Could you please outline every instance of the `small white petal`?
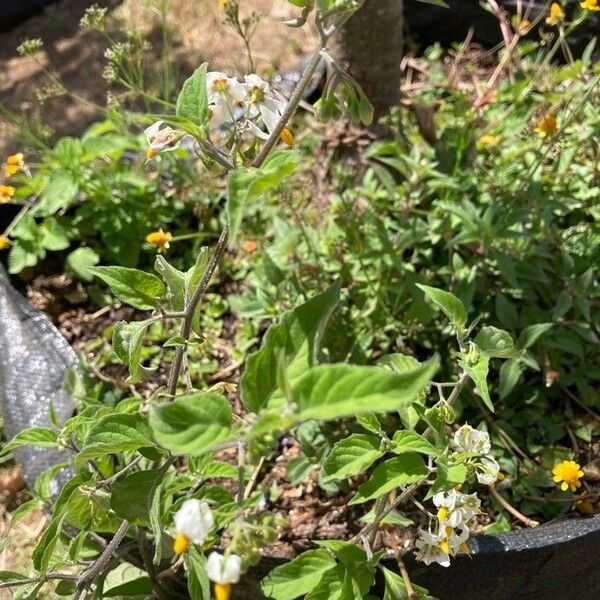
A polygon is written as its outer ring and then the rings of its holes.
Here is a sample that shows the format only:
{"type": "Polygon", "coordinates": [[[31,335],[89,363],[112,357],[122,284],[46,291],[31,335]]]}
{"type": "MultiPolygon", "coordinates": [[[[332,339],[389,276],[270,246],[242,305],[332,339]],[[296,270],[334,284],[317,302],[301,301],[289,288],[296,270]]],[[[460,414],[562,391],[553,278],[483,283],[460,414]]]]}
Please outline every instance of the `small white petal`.
{"type": "Polygon", "coordinates": [[[177,512],[174,517],[175,525],[175,529],[178,534],[183,534],[195,544],[202,544],[206,539],[214,523],[214,519],[211,510],[207,503],[194,499],[190,499],[185,501],[177,512]]]}
{"type": "Polygon", "coordinates": [[[241,572],[241,558],[237,555],[231,554],[226,557],[216,552],[212,552],[207,559],[206,568],[207,574],[210,580],[216,583],[223,584],[234,584],[239,581],[241,572]]]}

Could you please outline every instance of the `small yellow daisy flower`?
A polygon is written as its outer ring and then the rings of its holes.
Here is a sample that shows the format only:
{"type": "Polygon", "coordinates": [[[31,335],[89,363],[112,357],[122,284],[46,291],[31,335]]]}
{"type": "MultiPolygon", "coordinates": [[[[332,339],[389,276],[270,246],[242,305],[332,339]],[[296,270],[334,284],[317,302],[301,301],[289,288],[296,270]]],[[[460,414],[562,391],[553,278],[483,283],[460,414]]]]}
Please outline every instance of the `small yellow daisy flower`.
{"type": "Polygon", "coordinates": [[[548,115],[538,122],[538,123],[534,130],[542,138],[553,136],[557,133],[558,129],[556,118],[552,115],[548,115]]]}
{"type": "Polygon", "coordinates": [[[0,204],[6,203],[10,202],[11,198],[13,197],[16,190],[13,186],[0,185],[0,204]]]}
{"type": "Polygon", "coordinates": [[[546,23],[549,25],[554,26],[558,24],[564,20],[565,14],[559,3],[553,2],[550,7],[549,15],[546,19],[546,23]]]}
{"type": "Polygon", "coordinates": [[[3,235],[0,235],[0,251],[9,248],[11,244],[9,238],[3,235]]]}
{"type": "Polygon", "coordinates": [[[600,11],[600,5],[598,0],[585,0],[579,4],[584,9],[592,11],[600,11]]]}
{"type": "Polygon", "coordinates": [[[571,492],[575,492],[582,484],[579,480],[584,474],[580,467],[580,465],[574,461],[570,460],[571,461],[563,461],[555,465],[552,472],[553,474],[553,481],[560,484],[560,489],[563,491],[571,490],[571,492]]]}
{"type": "Polygon", "coordinates": [[[170,232],[164,232],[161,227],[160,230],[149,233],[145,238],[148,243],[156,247],[159,254],[163,252],[170,247],[170,242],[173,238],[170,232]]]}
{"type": "Polygon", "coordinates": [[[280,135],[280,139],[287,145],[289,146],[293,146],[294,144],[295,139],[293,134],[288,128],[284,128],[280,135]]]}
{"type": "Polygon", "coordinates": [[[10,177],[15,174],[22,170],[24,166],[23,155],[22,153],[16,153],[18,154],[11,155],[7,157],[5,167],[5,173],[6,177],[10,177]]]}

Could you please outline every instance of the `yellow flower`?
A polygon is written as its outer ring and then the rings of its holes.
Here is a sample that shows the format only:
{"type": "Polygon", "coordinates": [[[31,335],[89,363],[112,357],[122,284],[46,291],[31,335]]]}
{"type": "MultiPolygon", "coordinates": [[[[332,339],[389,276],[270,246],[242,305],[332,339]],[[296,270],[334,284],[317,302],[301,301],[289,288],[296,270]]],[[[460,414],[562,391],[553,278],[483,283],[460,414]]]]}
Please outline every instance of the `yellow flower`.
{"type": "Polygon", "coordinates": [[[538,123],[534,130],[534,131],[538,133],[542,138],[549,137],[556,134],[558,130],[556,118],[552,115],[548,115],[538,122],[538,123]]]}
{"type": "Polygon", "coordinates": [[[295,140],[293,134],[288,128],[284,128],[280,135],[280,139],[287,145],[289,146],[293,146],[295,140]]]}
{"type": "Polygon", "coordinates": [[[0,235],[0,251],[9,248],[11,244],[9,238],[3,235],[0,235]]]}
{"type": "Polygon", "coordinates": [[[519,34],[526,34],[529,30],[530,29],[532,24],[530,20],[526,19],[524,19],[518,23],[517,30],[519,34]]]}
{"type": "Polygon", "coordinates": [[[550,7],[549,15],[546,19],[546,23],[552,26],[556,25],[564,20],[565,14],[561,6],[557,3],[553,2],[550,7]]]}
{"type": "Polygon", "coordinates": [[[8,203],[13,196],[16,190],[13,186],[0,185],[0,204],[8,203]]]}
{"type": "Polygon", "coordinates": [[[585,0],[579,4],[581,7],[587,10],[596,11],[600,11],[600,5],[598,0],[585,0]]]}
{"type": "Polygon", "coordinates": [[[566,491],[570,488],[573,493],[581,486],[581,482],[579,480],[584,474],[580,467],[580,465],[574,461],[570,460],[571,461],[563,461],[555,465],[552,472],[553,474],[553,481],[560,484],[561,491],[566,491]]]}
{"type": "Polygon", "coordinates": [[[479,145],[483,148],[492,148],[498,145],[500,138],[497,136],[486,134],[481,136],[478,141],[479,145]]]}
{"type": "Polygon", "coordinates": [[[225,10],[227,7],[230,1],[231,0],[218,0],[219,6],[219,7],[221,10],[225,10]]]}
{"type": "Polygon", "coordinates": [[[7,178],[17,173],[23,169],[24,164],[22,152],[17,154],[11,155],[7,157],[5,167],[5,174],[7,178]]]}
{"type": "Polygon", "coordinates": [[[164,232],[161,227],[160,230],[149,233],[146,237],[146,241],[157,248],[157,252],[160,253],[164,252],[164,250],[170,248],[170,242],[173,238],[170,232],[164,232]]]}

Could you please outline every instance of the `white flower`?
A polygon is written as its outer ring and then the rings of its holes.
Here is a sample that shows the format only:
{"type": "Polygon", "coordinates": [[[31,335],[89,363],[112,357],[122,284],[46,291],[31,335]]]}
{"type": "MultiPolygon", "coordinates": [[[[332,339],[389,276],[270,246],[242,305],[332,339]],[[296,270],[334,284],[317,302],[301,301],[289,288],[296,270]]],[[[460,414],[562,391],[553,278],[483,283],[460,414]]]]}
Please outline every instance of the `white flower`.
{"type": "Polygon", "coordinates": [[[176,536],[174,544],[174,550],[176,554],[183,554],[189,547],[191,543],[198,544],[203,544],[214,524],[214,519],[211,510],[207,503],[194,499],[189,499],[184,502],[174,516],[176,536]]]}
{"type": "Polygon", "coordinates": [[[479,483],[483,485],[491,485],[498,481],[500,469],[498,462],[492,456],[482,456],[481,461],[476,466],[476,476],[479,483]]]}
{"type": "Polygon", "coordinates": [[[452,556],[461,551],[469,554],[469,549],[466,543],[470,535],[470,532],[468,528],[463,528],[458,534],[456,530],[448,531],[444,531],[447,535],[446,539],[452,556]]]}
{"type": "Polygon", "coordinates": [[[149,147],[147,152],[147,156],[150,160],[162,152],[175,150],[179,145],[182,135],[182,133],[175,130],[170,127],[165,125],[163,121],[157,121],[145,130],[146,135],[149,147]]]}
{"type": "Polygon", "coordinates": [[[456,449],[460,452],[470,452],[482,455],[488,454],[491,450],[491,445],[489,435],[485,432],[475,429],[469,425],[463,425],[455,432],[453,440],[456,449]]]}
{"type": "Polygon", "coordinates": [[[444,567],[450,566],[450,561],[449,552],[444,550],[449,550],[449,546],[445,537],[433,534],[423,530],[419,530],[419,537],[416,541],[416,549],[417,547],[416,559],[421,561],[428,565],[435,562],[444,567]]]}
{"type": "Polygon", "coordinates": [[[209,124],[210,129],[215,129],[220,127],[226,123],[232,123],[236,117],[236,108],[245,107],[246,92],[236,77],[229,77],[224,73],[215,71],[207,73],[206,83],[207,89],[209,124]]]}
{"type": "Polygon", "coordinates": [[[239,581],[241,572],[241,558],[235,554],[230,554],[226,557],[215,552],[212,552],[207,559],[206,568],[207,574],[210,580],[221,585],[235,584],[239,581]]]}
{"type": "Polygon", "coordinates": [[[452,490],[448,492],[438,492],[433,497],[433,501],[438,510],[438,519],[441,526],[445,527],[460,528],[464,529],[470,527],[479,511],[480,501],[475,494],[465,494],[456,490],[452,490]]]}
{"type": "Polygon", "coordinates": [[[254,74],[245,76],[245,83],[242,84],[247,94],[246,99],[249,109],[249,117],[254,119],[259,116],[267,131],[266,133],[253,122],[249,122],[249,126],[252,132],[258,137],[264,139],[268,139],[269,135],[276,127],[285,108],[285,102],[277,99],[266,81],[254,74]]]}

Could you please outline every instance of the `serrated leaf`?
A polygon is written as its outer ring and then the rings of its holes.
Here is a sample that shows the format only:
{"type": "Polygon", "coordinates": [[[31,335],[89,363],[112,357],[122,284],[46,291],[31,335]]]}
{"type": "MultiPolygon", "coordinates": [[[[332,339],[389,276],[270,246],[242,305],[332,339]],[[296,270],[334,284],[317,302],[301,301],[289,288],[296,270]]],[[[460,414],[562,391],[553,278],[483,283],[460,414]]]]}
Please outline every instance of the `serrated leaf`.
{"type": "Polygon", "coordinates": [[[56,431],[45,427],[34,427],[24,430],[16,434],[0,451],[0,457],[17,448],[28,445],[44,448],[56,448],[58,435],[56,431]]]}
{"type": "Polygon", "coordinates": [[[275,151],[268,157],[260,168],[235,169],[228,174],[228,188],[227,211],[229,227],[229,237],[230,245],[234,245],[241,224],[246,204],[259,197],[267,191],[276,187],[285,178],[292,174],[300,163],[300,156],[298,151],[275,151]]]}
{"type": "Polygon", "coordinates": [[[116,266],[103,266],[101,267],[90,267],[87,271],[101,279],[106,283],[117,298],[126,303],[141,310],[150,310],[155,308],[155,300],[163,296],[166,291],[165,285],[157,276],[135,269],[116,266]]]}
{"type": "Polygon", "coordinates": [[[319,583],[323,574],[335,566],[335,561],[327,551],[319,549],[306,551],[291,561],[271,571],[261,582],[261,588],[266,597],[276,600],[292,600],[311,592],[319,583]]]}
{"type": "Polygon", "coordinates": [[[367,412],[387,412],[396,411],[402,406],[414,401],[417,396],[426,386],[438,367],[438,359],[434,358],[415,369],[402,374],[396,374],[377,367],[342,364],[328,364],[315,367],[302,376],[292,388],[293,397],[298,409],[297,419],[301,421],[312,419],[321,420],[329,420],[356,415],[367,412]]]}
{"type": "Polygon", "coordinates": [[[360,504],[379,497],[384,494],[396,488],[405,486],[415,482],[419,481],[427,476],[429,472],[425,463],[421,457],[415,453],[407,453],[388,460],[376,467],[368,481],[359,487],[357,493],[348,504],[360,504]]]}
{"type": "Polygon", "coordinates": [[[415,452],[431,456],[439,456],[440,451],[434,446],[423,436],[413,431],[408,431],[402,430],[395,433],[393,437],[393,444],[389,449],[396,454],[400,454],[408,452],[415,452]]]}
{"type": "Polygon", "coordinates": [[[199,456],[218,445],[232,438],[234,433],[232,427],[232,412],[228,400],[218,393],[207,393],[198,393],[179,398],[171,402],[151,407],[149,422],[156,440],[165,448],[178,455],[199,456]]]}
{"type": "Polygon", "coordinates": [[[247,409],[256,412],[265,406],[278,386],[278,364],[286,368],[287,380],[291,385],[311,367],[315,364],[323,331],[333,309],[339,301],[340,284],[339,280],[325,291],[282,315],[280,321],[269,328],[265,336],[260,350],[250,355],[247,360],[245,369],[240,381],[241,398],[247,409]]]}
{"type": "Polygon", "coordinates": [[[208,128],[208,104],[206,84],[206,79],[208,63],[204,63],[184,82],[176,104],[176,115],[189,120],[204,131],[208,128]]]}
{"type": "Polygon", "coordinates": [[[87,460],[97,458],[108,454],[130,452],[143,448],[153,446],[153,442],[151,432],[145,419],[139,414],[112,414],[100,419],[88,432],[81,450],[75,458],[76,466],[81,467],[87,460]]]}
{"type": "Polygon", "coordinates": [[[340,480],[357,475],[364,472],[379,458],[385,453],[380,449],[381,445],[380,439],[376,436],[364,434],[353,434],[348,437],[336,443],[325,460],[322,468],[324,476],[322,481],[326,482],[335,479],[340,480]]]}
{"type": "Polygon", "coordinates": [[[416,284],[446,315],[458,331],[462,331],[467,323],[468,317],[466,310],[461,300],[452,293],[436,288],[420,284],[416,284]]]}
{"type": "Polygon", "coordinates": [[[440,491],[448,491],[464,483],[467,477],[468,473],[467,467],[463,462],[455,465],[448,465],[445,460],[438,459],[436,462],[437,470],[437,474],[435,482],[426,495],[426,499],[430,498],[436,493],[440,491]]]}

